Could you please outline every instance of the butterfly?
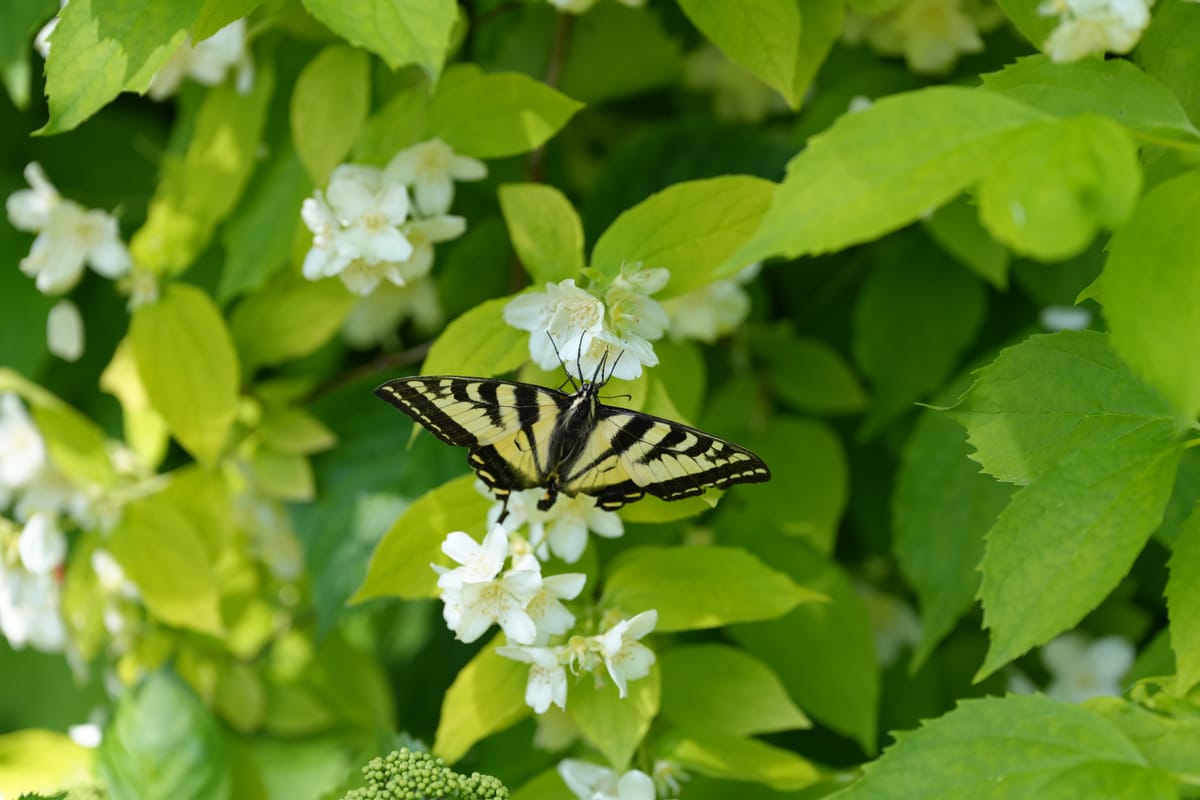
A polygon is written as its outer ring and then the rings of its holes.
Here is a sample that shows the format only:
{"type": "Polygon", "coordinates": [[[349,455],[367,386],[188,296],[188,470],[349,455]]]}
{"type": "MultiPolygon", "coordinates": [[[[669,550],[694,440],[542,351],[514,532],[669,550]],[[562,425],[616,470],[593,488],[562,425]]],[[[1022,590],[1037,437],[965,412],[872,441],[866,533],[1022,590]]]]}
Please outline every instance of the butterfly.
{"type": "Polygon", "coordinates": [[[574,390],[572,394],[532,384],[498,379],[451,376],[418,376],[393,379],[374,391],[449,445],[469,448],[468,463],[506,509],[511,492],[537,487],[544,489],[537,508],[548,511],[560,494],[573,497],[579,494],[594,496],[598,507],[613,511],[648,494],[668,501],[702,495],[708,488],[767,481],[771,474],[763,460],[746,448],[681,423],[599,402],[603,362],[591,379],[568,377],[574,390]]]}

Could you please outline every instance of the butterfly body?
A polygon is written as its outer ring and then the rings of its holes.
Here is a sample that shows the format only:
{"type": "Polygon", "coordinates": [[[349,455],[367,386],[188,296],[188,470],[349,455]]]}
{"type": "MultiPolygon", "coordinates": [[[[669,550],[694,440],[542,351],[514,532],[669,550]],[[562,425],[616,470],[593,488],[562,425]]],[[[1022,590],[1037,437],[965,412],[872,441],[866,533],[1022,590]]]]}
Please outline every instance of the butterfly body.
{"type": "Polygon", "coordinates": [[[454,376],[417,376],[389,381],[378,388],[376,394],[396,406],[448,444],[469,448],[468,462],[496,497],[504,502],[513,491],[539,487],[545,490],[537,505],[543,510],[551,508],[559,494],[594,496],[599,507],[612,511],[649,493],[666,501],[699,495],[711,487],[723,488],[734,483],[767,481],[771,475],[765,464],[749,450],[680,423],[601,403],[598,396],[602,382],[582,381],[574,394],[512,381],[454,376]]]}

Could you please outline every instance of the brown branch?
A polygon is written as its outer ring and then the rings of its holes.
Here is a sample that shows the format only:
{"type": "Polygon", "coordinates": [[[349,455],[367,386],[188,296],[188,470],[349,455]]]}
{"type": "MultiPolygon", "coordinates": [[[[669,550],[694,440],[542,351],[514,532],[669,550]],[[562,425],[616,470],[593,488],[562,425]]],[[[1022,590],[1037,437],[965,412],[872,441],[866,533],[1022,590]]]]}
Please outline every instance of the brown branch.
{"type": "Polygon", "coordinates": [[[368,362],[340,374],[315,388],[310,395],[310,399],[329,393],[339,388],[376,373],[394,370],[422,362],[428,353],[431,343],[427,342],[396,352],[383,354],[368,362]]]}

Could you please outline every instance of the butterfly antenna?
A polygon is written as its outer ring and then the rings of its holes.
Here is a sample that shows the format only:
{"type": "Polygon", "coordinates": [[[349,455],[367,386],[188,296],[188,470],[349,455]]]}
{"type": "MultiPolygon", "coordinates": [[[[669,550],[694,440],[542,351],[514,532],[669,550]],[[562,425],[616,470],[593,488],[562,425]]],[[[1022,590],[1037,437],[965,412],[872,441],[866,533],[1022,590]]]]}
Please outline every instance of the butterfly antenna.
{"type": "Polygon", "coordinates": [[[590,383],[595,386],[602,386],[608,379],[600,380],[600,379],[604,372],[604,368],[608,359],[608,355],[610,351],[606,348],[594,372],[590,383]]]}
{"type": "Polygon", "coordinates": [[[609,373],[604,382],[606,383],[611,380],[614,374],[619,363],[620,359],[626,351],[623,349],[618,352],[618,354],[614,360],[612,369],[609,373]]]}
{"type": "MultiPolygon", "coordinates": [[[[550,340],[560,364],[567,376],[567,380],[571,383],[573,390],[578,391],[579,388],[561,356],[556,343],[548,330],[547,332],[547,336],[550,340]]],[[[560,383],[560,388],[563,386],[560,383]]]]}

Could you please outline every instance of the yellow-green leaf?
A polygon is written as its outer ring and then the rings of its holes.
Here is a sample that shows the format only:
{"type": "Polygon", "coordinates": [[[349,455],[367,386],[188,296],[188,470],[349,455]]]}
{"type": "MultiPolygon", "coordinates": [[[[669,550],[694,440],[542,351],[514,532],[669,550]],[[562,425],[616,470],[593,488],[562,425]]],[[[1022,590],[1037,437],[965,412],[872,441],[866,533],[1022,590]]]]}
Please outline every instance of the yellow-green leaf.
{"type": "Polygon", "coordinates": [[[444,696],[438,728],[432,752],[450,763],[458,761],[475,743],[496,732],[503,730],[532,712],[523,701],[529,665],[499,656],[495,651],[497,641],[493,640],[461,670],[444,696]]]}
{"type": "Polygon", "coordinates": [[[564,279],[577,277],[584,266],[582,223],[568,199],[557,189],[546,184],[505,184],[500,190],[501,207],[513,247],[535,286],[541,287],[546,282],[557,283],[564,279]]]}
{"type": "Polygon", "coordinates": [[[368,112],[370,100],[369,61],[365,52],[342,45],[329,45],[308,63],[297,78],[290,104],[291,135],[297,154],[314,184],[323,186],[334,167],[345,159],[368,112]]]}

